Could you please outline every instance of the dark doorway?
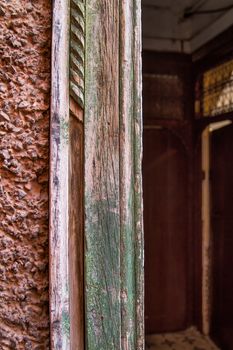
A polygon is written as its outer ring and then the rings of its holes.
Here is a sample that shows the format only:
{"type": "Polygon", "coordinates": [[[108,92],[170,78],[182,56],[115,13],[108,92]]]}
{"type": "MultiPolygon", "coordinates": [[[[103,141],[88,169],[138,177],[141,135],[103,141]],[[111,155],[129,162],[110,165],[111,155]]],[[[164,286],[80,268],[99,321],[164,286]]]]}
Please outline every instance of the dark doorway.
{"type": "Polygon", "coordinates": [[[180,139],[167,129],[157,128],[144,129],[144,160],[143,165],[145,216],[145,248],[146,252],[145,263],[145,271],[146,291],[145,302],[146,328],[148,333],[172,331],[183,329],[187,326],[188,282],[188,234],[189,230],[188,223],[188,212],[186,209],[188,198],[188,160],[186,151],[180,139]]]}
{"type": "Polygon", "coordinates": [[[211,332],[216,340],[221,344],[224,350],[231,350],[233,347],[233,278],[232,274],[233,260],[233,163],[232,159],[233,155],[233,126],[230,125],[211,132],[211,187],[212,207],[211,214],[213,241],[213,250],[212,254],[213,260],[213,302],[212,315],[211,332]]]}

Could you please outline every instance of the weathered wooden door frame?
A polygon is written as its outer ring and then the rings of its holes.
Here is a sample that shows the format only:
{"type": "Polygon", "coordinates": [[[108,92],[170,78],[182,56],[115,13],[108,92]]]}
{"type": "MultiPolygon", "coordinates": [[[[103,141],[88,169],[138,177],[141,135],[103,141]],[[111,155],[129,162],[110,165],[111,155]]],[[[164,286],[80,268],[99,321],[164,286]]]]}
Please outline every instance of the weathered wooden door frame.
{"type": "Polygon", "coordinates": [[[84,211],[85,215],[84,228],[85,250],[84,248],[85,349],[90,350],[140,350],[144,348],[144,275],[143,266],[144,256],[143,243],[141,163],[142,153],[141,86],[141,7],[140,0],[85,0],[71,0],[74,11],[70,19],[70,2],[66,0],[54,0],[53,7],[52,81],[51,102],[51,142],[50,217],[50,291],[51,349],[75,349],[70,338],[71,321],[70,310],[76,306],[70,303],[69,224],[69,125],[71,96],[79,106],[84,108],[84,182],[84,211]],[[69,51],[72,44],[77,51],[77,57],[82,57],[82,48],[85,47],[85,83],[82,88],[82,66],[84,60],[73,61],[69,57],[69,51]],[[72,87],[71,78],[78,84],[72,87]],[[83,33],[85,28],[85,46],[83,33]],[[72,64],[73,72],[69,71],[72,64]]]}

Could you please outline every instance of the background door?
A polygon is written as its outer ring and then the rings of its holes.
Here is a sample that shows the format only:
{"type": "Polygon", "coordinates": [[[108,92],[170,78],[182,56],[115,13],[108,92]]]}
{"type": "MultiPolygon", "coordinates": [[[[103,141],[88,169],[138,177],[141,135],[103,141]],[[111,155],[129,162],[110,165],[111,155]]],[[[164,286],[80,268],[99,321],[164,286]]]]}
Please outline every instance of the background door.
{"type": "Polygon", "coordinates": [[[233,165],[232,161],[233,149],[233,126],[231,125],[212,132],[211,140],[211,167],[212,173],[211,180],[212,214],[213,252],[213,296],[212,333],[214,338],[219,341],[224,350],[233,349],[233,280],[232,276],[233,262],[233,165]]]}
{"type": "Polygon", "coordinates": [[[165,129],[145,129],[144,134],[144,150],[143,173],[144,195],[144,218],[145,240],[145,313],[146,333],[153,333],[178,330],[186,327],[187,319],[188,287],[188,194],[188,161],[183,144],[179,138],[169,131],[165,129]]]}

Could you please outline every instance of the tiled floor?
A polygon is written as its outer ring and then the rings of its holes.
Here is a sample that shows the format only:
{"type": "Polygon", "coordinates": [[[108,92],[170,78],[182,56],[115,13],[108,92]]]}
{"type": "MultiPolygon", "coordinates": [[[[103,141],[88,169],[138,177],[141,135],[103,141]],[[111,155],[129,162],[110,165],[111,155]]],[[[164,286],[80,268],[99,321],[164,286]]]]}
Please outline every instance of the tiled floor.
{"type": "Polygon", "coordinates": [[[199,333],[195,327],[192,327],[184,331],[171,334],[155,335],[150,335],[146,337],[146,350],[220,350],[209,338],[199,333]]]}

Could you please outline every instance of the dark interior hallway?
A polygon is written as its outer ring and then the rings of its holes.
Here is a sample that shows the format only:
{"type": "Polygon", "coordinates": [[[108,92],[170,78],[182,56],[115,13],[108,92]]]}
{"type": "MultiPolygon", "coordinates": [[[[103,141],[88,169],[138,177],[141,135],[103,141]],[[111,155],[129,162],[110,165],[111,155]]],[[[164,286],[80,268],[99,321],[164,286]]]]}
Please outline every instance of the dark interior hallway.
{"type": "MultiPolygon", "coordinates": [[[[233,265],[233,163],[231,158],[233,154],[233,128],[231,124],[233,119],[233,52],[231,43],[233,38],[233,27],[220,29],[218,21],[228,10],[216,17],[212,12],[200,19],[198,15],[191,15],[189,22],[184,24],[187,14],[189,1],[178,1],[177,7],[170,1],[152,1],[144,2],[143,102],[144,118],[144,132],[143,145],[144,149],[143,168],[145,245],[145,319],[148,349],[173,350],[212,349],[233,350],[233,281],[231,269],[233,265]],[[206,28],[211,29],[214,24],[219,26],[213,36],[205,37],[206,28]],[[154,15],[154,26],[151,25],[155,6],[161,14],[160,20],[154,15]],[[188,27],[193,29],[194,36],[188,40],[188,27]],[[174,18],[162,24],[161,16],[174,18]],[[170,33],[178,37],[171,41],[170,33]],[[182,23],[181,18],[182,12],[184,17],[182,23]]],[[[209,1],[193,1],[194,12],[219,7],[217,3],[211,5],[209,1]]]]}

